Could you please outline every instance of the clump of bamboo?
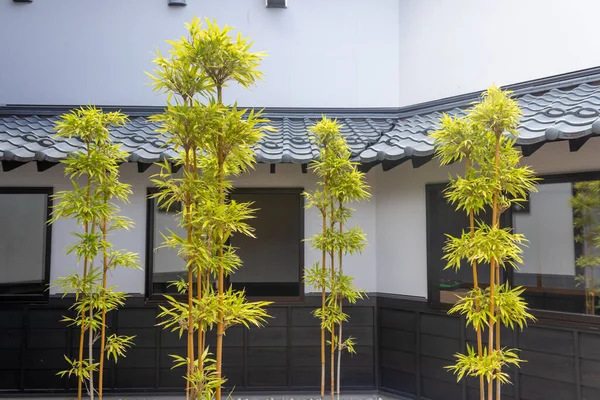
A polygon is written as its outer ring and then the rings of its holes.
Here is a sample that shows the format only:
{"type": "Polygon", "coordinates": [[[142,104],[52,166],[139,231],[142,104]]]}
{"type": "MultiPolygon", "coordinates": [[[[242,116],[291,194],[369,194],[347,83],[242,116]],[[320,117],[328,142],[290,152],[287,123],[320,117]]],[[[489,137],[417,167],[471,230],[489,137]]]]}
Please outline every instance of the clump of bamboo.
{"type": "Polygon", "coordinates": [[[83,142],[85,150],[71,154],[64,162],[66,175],[73,183],[73,190],[58,192],[55,198],[60,201],[54,208],[51,222],[64,218],[75,220],[82,230],[72,234],[79,240],[67,248],[67,254],[76,254],[79,263],[83,263],[83,271],[59,278],[56,284],[65,295],[74,294],[75,301],[71,308],[76,317],[64,317],[64,321],[80,329],[79,346],[77,360],[64,356],[70,368],[58,373],[62,376],[76,376],[78,381],[78,399],[82,399],[84,383],[91,400],[97,392],[99,400],[103,397],[105,359],[113,357],[115,363],[133,343],[133,336],[106,335],[106,314],[123,305],[127,295],[107,285],[107,274],[118,267],[139,268],[138,254],[114,249],[109,237],[111,232],[130,228],[134,223],[129,219],[119,215],[119,208],[115,201],[126,203],[131,192],[130,185],[119,182],[119,164],[126,161],[129,155],[120,150],[120,146],[111,142],[108,127],[123,125],[127,120],[126,116],[117,112],[105,113],[93,107],[75,110],[62,116],[56,125],[57,136],[63,138],[75,138],[83,142]],[[100,340],[99,361],[93,359],[93,345],[100,340]],[[84,358],[85,337],[87,333],[88,357],[84,358]],[[96,386],[93,378],[98,372],[98,381],[96,386]]]}
{"type": "Polygon", "coordinates": [[[353,209],[347,206],[352,202],[367,200],[370,196],[364,175],[351,160],[351,152],[344,138],[340,133],[337,121],[324,118],[310,130],[312,140],[320,149],[319,159],[313,162],[310,167],[319,178],[318,188],[311,193],[305,193],[308,208],[314,207],[319,210],[322,220],[322,231],[309,240],[315,249],[321,250],[321,261],[305,272],[305,281],[321,291],[322,301],[321,308],[315,310],[314,314],[321,322],[321,398],[325,395],[326,334],[329,333],[330,375],[331,400],[336,392],[339,400],[341,383],[341,355],[344,350],[354,354],[355,339],[351,337],[343,338],[343,324],[348,321],[349,316],[343,311],[343,302],[348,301],[351,305],[365,296],[364,292],[355,288],[352,277],[344,274],[343,267],[343,256],[361,252],[366,244],[366,238],[359,226],[348,228],[348,223],[352,216],[353,209]],[[337,349],[337,372],[335,357],[337,349]]]}
{"type": "Polygon", "coordinates": [[[175,163],[184,169],[181,177],[174,174],[168,161],[160,162],[161,172],[152,178],[159,190],[155,197],[168,209],[176,202],[183,205],[179,215],[180,224],[187,234],[183,238],[172,232],[165,236],[164,246],[177,249],[179,254],[187,263],[187,279],[175,283],[180,293],[188,296],[185,303],[172,296],[165,296],[169,305],[161,306],[160,325],[187,336],[187,357],[174,356],[176,366],[186,366],[186,399],[221,399],[221,389],[226,380],[222,374],[222,360],[223,338],[227,329],[235,324],[262,326],[268,317],[265,308],[271,302],[247,302],[244,293],[225,288],[225,278],[241,266],[242,262],[228,241],[234,233],[253,237],[253,228],[246,222],[254,216],[251,204],[227,200],[232,187],[231,177],[247,172],[255,164],[254,147],[262,136],[261,130],[269,130],[261,113],[226,105],[223,101],[223,87],[232,82],[248,88],[263,76],[257,69],[263,54],[250,52],[251,43],[240,35],[232,39],[230,27],[221,28],[209,20],[205,28],[197,18],[187,26],[189,37],[169,42],[172,46],[168,57],[158,56],[154,61],[157,67],[152,78],[156,90],[168,93],[169,99],[165,112],[152,118],[161,124],[160,131],[166,140],[178,153],[175,163]],[[216,356],[214,360],[206,344],[206,332],[216,326],[217,333],[216,356]]]}
{"type": "Polygon", "coordinates": [[[459,297],[449,313],[465,315],[467,325],[472,325],[477,334],[477,350],[467,344],[467,354],[456,354],[457,363],[447,368],[455,373],[459,380],[467,376],[478,377],[480,384],[480,399],[485,400],[487,387],[487,400],[500,399],[502,384],[509,383],[509,377],[505,367],[514,366],[519,367],[522,360],[518,357],[516,349],[506,349],[501,346],[500,325],[513,329],[518,326],[522,329],[528,321],[534,319],[521,295],[525,290],[521,287],[510,288],[509,283],[502,283],[500,268],[517,268],[522,261],[522,246],[527,242],[523,235],[501,226],[501,215],[514,204],[525,201],[529,192],[535,190],[535,174],[529,167],[520,165],[521,154],[514,146],[518,133],[517,128],[521,112],[517,103],[505,92],[496,87],[492,87],[483,94],[480,102],[472,107],[464,118],[452,118],[445,115],[441,121],[441,129],[433,134],[436,146],[436,154],[443,166],[458,161],[465,161],[466,170],[464,176],[453,177],[445,192],[447,200],[469,216],[470,228],[459,237],[449,236],[444,250],[448,268],[459,269],[465,260],[472,268],[474,287],[463,297],[459,297]],[[478,268],[489,268],[490,281],[487,287],[478,280],[478,268]],[[491,214],[491,224],[485,223],[484,213],[491,214]],[[482,336],[487,329],[487,347],[482,336]]]}

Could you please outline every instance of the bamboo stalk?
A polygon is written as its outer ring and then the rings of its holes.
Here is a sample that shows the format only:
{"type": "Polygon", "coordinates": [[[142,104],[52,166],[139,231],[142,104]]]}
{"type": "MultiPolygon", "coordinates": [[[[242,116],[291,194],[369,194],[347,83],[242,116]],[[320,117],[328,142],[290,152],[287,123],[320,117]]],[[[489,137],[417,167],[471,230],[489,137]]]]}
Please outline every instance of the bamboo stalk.
{"type": "MultiPolygon", "coordinates": [[[[490,264],[490,314],[492,318],[495,314],[495,286],[500,280],[496,281],[498,265],[495,259],[490,264]]],[[[499,334],[499,323],[497,323],[498,328],[493,320],[490,319],[488,339],[488,357],[494,352],[494,328],[496,327],[496,333],[499,334]]],[[[492,221],[493,227],[497,229],[499,225],[499,214],[498,197],[499,193],[496,189],[494,192],[493,198],[492,221]]],[[[500,136],[502,132],[496,134],[495,163],[495,176],[497,181],[499,178],[499,165],[500,143],[500,136]]],[[[489,400],[493,400],[493,386],[494,380],[490,379],[488,383],[488,396],[489,400]]],[[[497,345],[499,345],[500,341],[498,336],[496,336],[497,345]]],[[[496,386],[496,395],[499,391],[499,386],[496,386]]],[[[498,396],[497,400],[500,400],[498,396]]]]}
{"type": "MultiPolygon", "coordinates": [[[[325,389],[325,348],[326,344],[325,335],[325,329],[324,324],[325,320],[326,298],[326,288],[324,282],[322,282],[322,289],[321,298],[322,296],[321,315],[321,386],[320,391],[321,399],[324,399],[325,389]]],[[[327,223],[327,219],[326,204],[323,204],[322,215],[322,233],[325,235],[327,223]]],[[[326,251],[325,247],[322,251],[322,261],[321,268],[323,277],[325,276],[326,266],[326,251]]],[[[323,202],[327,197],[327,179],[325,179],[323,189],[323,202]]]]}
{"type": "MultiPolygon", "coordinates": [[[[342,346],[341,346],[343,338],[342,332],[343,326],[343,322],[339,322],[338,341],[338,346],[337,381],[337,400],[340,400],[341,386],[341,360],[342,346]]],[[[343,270],[343,253],[341,247],[338,251],[339,275],[342,276],[343,270]]],[[[339,207],[340,213],[339,230],[340,236],[343,232],[343,223],[341,219],[341,213],[343,210],[343,204],[341,199],[339,199],[339,207]]],[[[339,296],[339,301],[340,313],[344,312],[343,311],[343,299],[341,293],[339,296]]]]}
{"type": "MultiPolygon", "coordinates": [[[[479,284],[478,277],[477,262],[473,260],[472,264],[472,268],[473,284],[476,293],[479,293],[479,284]]],[[[476,330],[477,343],[478,357],[481,359],[483,356],[482,333],[480,328],[478,325],[475,330],[476,330]]],[[[482,374],[479,378],[480,390],[480,400],[485,400],[485,389],[484,378],[482,374]]],[[[475,222],[473,209],[469,210],[470,231],[473,236],[475,232],[475,222]]],[[[472,166],[469,157],[467,156],[465,165],[467,174],[472,166]]],[[[476,311],[479,312],[481,307],[479,295],[476,298],[475,303],[476,311]]]]}
{"type": "MultiPolygon", "coordinates": [[[[103,251],[103,263],[102,286],[102,298],[101,302],[102,306],[101,344],[100,353],[98,387],[98,396],[99,400],[102,400],[103,396],[103,385],[105,353],[106,327],[106,293],[108,262],[106,247],[107,233],[107,218],[103,218],[103,227],[102,231],[105,244],[103,251]]],[[[104,202],[108,202],[107,198],[104,202]]]]}
{"type": "MultiPolygon", "coordinates": [[[[192,375],[194,363],[194,351],[193,328],[193,272],[189,265],[187,266],[188,272],[188,301],[187,352],[188,361],[187,370],[188,377],[192,375]]],[[[191,205],[191,197],[189,189],[186,194],[185,204],[186,216],[187,244],[189,245],[192,240],[191,205]]],[[[189,183],[190,162],[189,157],[190,148],[185,148],[185,167],[186,183],[189,183]]],[[[190,400],[192,388],[189,380],[186,380],[186,399],[190,400]]],[[[189,264],[189,258],[187,260],[189,264]]]]}
{"type": "MultiPolygon", "coordinates": [[[[224,297],[224,281],[223,258],[223,227],[219,225],[218,252],[219,261],[218,274],[218,305],[219,303],[217,330],[216,361],[216,371],[217,379],[221,381],[222,375],[222,353],[224,329],[224,318],[223,313],[224,297]]],[[[220,137],[218,145],[218,170],[219,192],[219,205],[224,206],[223,179],[224,172],[223,168],[224,160],[222,140],[220,137]]],[[[215,394],[216,400],[221,400],[221,384],[217,385],[215,394]]],[[[218,103],[222,104],[222,86],[217,86],[218,103]]]]}

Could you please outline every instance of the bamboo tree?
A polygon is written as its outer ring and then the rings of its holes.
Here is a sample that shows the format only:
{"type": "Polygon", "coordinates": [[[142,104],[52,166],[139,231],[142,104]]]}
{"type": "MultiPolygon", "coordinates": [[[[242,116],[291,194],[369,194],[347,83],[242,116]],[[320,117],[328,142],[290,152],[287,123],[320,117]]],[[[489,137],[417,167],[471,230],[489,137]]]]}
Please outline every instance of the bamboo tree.
{"type": "Polygon", "coordinates": [[[187,303],[182,303],[172,296],[165,296],[169,306],[161,306],[161,326],[187,335],[187,357],[174,356],[176,366],[186,366],[186,398],[221,399],[221,386],[226,381],[222,375],[222,343],[226,330],[235,324],[262,326],[268,316],[264,309],[270,302],[247,302],[244,293],[225,288],[225,278],[241,266],[241,261],[228,241],[234,233],[253,237],[253,229],[246,221],[254,216],[250,204],[227,200],[232,189],[231,177],[248,171],[255,162],[253,148],[261,137],[261,130],[270,130],[260,112],[226,106],[223,101],[223,88],[232,81],[247,88],[263,75],[256,70],[263,53],[249,53],[251,43],[239,35],[234,39],[230,38],[231,27],[220,28],[210,20],[204,28],[199,19],[194,19],[187,27],[189,37],[169,42],[173,46],[166,58],[159,53],[155,61],[157,69],[152,77],[155,89],[170,94],[165,113],[152,117],[162,125],[159,130],[178,153],[175,163],[183,166],[183,177],[175,177],[167,160],[160,164],[161,172],[152,178],[159,190],[155,198],[167,207],[181,202],[184,206],[179,214],[179,222],[186,232],[186,237],[181,237],[172,232],[165,236],[164,246],[175,248],[187,264],[187,279],[174,283],[181,294],[187,294],[187,303]],[[211,358],[205,341],[206,331],[217,326],[216,360],[211,358]],[[217,282],[216,292],[212,285],[212,278],[217,282]],[[197,279],[194,299],[194,275],[197,279]],[[197,339],[194,344],[194,335],[197,330],[197,339]]]}
{"type": "Polygon", "coordinates": [[[464,261],[471,265],[474,285],[473,289],[459,299],[449,312],[465,315],[467,325],[472,325],[477,334],[477,352],[467,344],[467,354],[456,354],[457,363],[447,368],[454,372],[459,380],[467,376],[479,377],[480,385],[480,399],[485,400],[487,387],[487,400],[500,399],[501,385],[510,382],[504,368],[512,365],[519,367],[521,362],[515,349],[506,349],[501,346],[500,327],[504,325],[513,329],[517,325],[522,329],[533,316],[529,313],[525,302],[521,296],[524,291],[522,287],[510,288],[509,283],[501,283],[500,268],[516,268],[521,261],[522,247],[526,241],[525,237],[501,226],[501,215],[514,204],[525,201],[528,193],[534,190],[535,176],[529,167],[520,165],[521,155],[514,145],[518,134],[517,127],[521,113],[517,103],[508,94],[493,86],[482,95],[481,102],[473,106],[464,118],[451,118],[445,115],[441,120],[441,129],[433,134],[436,146],[436,154],[443,166],[457,161],[465,161],[466,169],[464,176],[453,177],[444,194],[449,202],[469,216],[469,230],[458,237],[449,236],[444,250],[448,268],[459,269],[464,261]],[[478,277],[479,265],[489,266],[490,283],[486,288],[481,287],[478,277]],[[487,329],[487,347],[483,346],[482,332],[487,329]],[[491,214],[491,224],[486,224],[483,213],[491,214]]]}
{"type": "Polygon", "coordinates": [[[95,396],[94,373],[98,371],[97,393],[100,400],[103,396],[103,375],[106,358],[113,357],[115,363],[133,343],[133,336],[106,335],[106,314],[124,304],[126,294],[107,286],[107,274],[118,267],[140,268],[137,254],[114,249],[109,237],[110,232],[130,228],[133,224],[132,220],[118,215],[119,207],[114,201],[126,203],[131,192],[130,186],[119,181],[119,163],[126,161],[129,155],[120,150],[120,146],[112,143],[108,129],[109,125],[123,125],[128,119],[121,113],[105,113],[93,107],[77,109],[62,116],[56,125],[57,137],[72,139],[76,138],[84,143],[85,150],[71,154],[64,162],[66,176],[73,182],[73,190],[59,192],[55,197],[59,202],[54,208],[51,223],[63,218],[74,219],[84,232],[74,232],[78,241],[67,248],[67,254],[76,254],[79,263],[83,262],[83,273],[76,272],[71,275],[59,278],[56,284],[65,295],[74,294],[75,300],[71,308],[75,313],[76,317],[63,317],[64,321],[80,328],[78,359],[65,358],[71,368],[60,372],[61,376],[76,376],[78,380],[78,399],[82,399],[84,382],[86,383],[88,395],[92,400],[95,396]],[[96,340],[100,340],[99,362],[94,362],[92,350],[96,340]],[[88,336],[88,358],[84,359],[84,345],[86,332],[88,336]],[[101,267],[95,267],[93,261],[98,257],[102,258],[101,267]],[[86,181],[83,186],[78,185],[80,180],[86,181]]]}
{"type": "Polygon", "coordinates": [[[362,173],[356,170],[356,164],[351,161],[351,152],[345,140],[339,132],[339,126],[336,121],[323,118],[310,131],[312,140],[320,149],[320,158],[309,166],[320,179],[318,183],[319,188],[310,193],[304,193],[307,200],[307,208],[316,207],[321,214],[323,223],[321,232],[310,239],[314,248],[322,251],[322,262],[316,264],[305,273],[305,281],[321,291],[322,306],[313,313],[321,322],[321,396],[325,391],[325,363],[326,333],[329,333],[330,359],[330,390],[332,400],[336,392],[340,396],[341,353],[344,349],[354,354],[354,339],[350,337],[344,340],[342,326],[348,319],[348,315],[343,312],[343,300],[352,304],[364,297],[364,293],[353,286],[353,278],[343,273],[343,255],[361,252],[366,244],[365,236],[359,227],[346,228],[353,210],[346,206],[348,202],[367,200],[370,196],[362,173]],[[335,359],[336,349],[338,353],[337,376],[337,390],[336,387],[336,368],[335,359]]]}

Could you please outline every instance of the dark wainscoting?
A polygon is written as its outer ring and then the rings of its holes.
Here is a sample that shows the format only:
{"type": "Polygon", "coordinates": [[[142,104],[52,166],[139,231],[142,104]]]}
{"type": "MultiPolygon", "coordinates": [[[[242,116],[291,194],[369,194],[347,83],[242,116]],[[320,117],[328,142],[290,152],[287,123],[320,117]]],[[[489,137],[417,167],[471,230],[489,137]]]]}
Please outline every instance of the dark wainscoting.
{"type": "MultiPolygon", "coordinates": [[[[228,386],[242,391],[300,391],[317,390],[320,383],[320,331],[318,322],[310,312],[320,304],[320,296],[306,296],[303,302],[273,305],[268,312],[274,317],[265,328],[242,329],[237,327],[228,330],[224,342],[224,373],[229,379],[228,386]]],[[[67,311],[69,301],[52,298],[47,304],[0,304],[0,394],[71,392],[76,388],[75,382],[58,377],[56,373],[67,366],[62,354],[75,355],[79,338],[77,329],[67,328],[60,320],[67,311]]],[[[116,365],[110,361],[105,374],[105,391],[110,392],[159,392],[172,393],[179,392],[184,386],[181,369],[172,370],[171,354],[185,355],[185,339],[155,326],[158,308],[156,303],[147,303],[141,298],[130,298],[124,308],[112,314],[109,324],[117,334],[136,335],[135,346],[116,365]]],[[[352,357],[343,355],[342,384],[348,390],[365,391],[377,388],[375,368],[377,364],[376,299],[371,298],[346,308],[351,317],[351,322],[345,329],[345,335],[356,337],[358,354],[352,357]]],[[[208,339],[214,345],[216,339],[212,336],[208,339]]]]}
{"type": "MultiPolygon", "coordinates": [[[[377,299],[378,309],[379,356],[378,375],[381,390],[418,399],[445,400],[478,400],[478,381],[458,383],[452,373],[445,371],[443,367],[453,363],[453,354],[463,350],[467,342],[474,345],[476,335],[472,329],[465,329],[463,320],[428,308],[425,301],[405,299],[391,296],[379,295],[377,299]]],[[[600,399],[600,333],[597,326],[581,324],[577,325],[538,318],[538,322],[519,332],[503,331],[504,345],[517,347],[522,350],[521,357],[526,360],[520,371],[512,370],[513,385],[503,387],[503,399],[512,400],[585,400],[600,399]]]]}

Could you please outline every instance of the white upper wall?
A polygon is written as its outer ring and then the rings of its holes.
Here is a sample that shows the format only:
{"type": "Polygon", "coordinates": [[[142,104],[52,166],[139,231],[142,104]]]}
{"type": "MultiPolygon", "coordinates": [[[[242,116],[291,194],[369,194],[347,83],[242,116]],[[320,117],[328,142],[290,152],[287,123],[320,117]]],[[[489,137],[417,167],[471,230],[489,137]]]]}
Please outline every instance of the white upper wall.
{"type": "Polygon", "coordinates": [[[234,87],[225,90],[225,99],[230,102],[237,100],[241,106],[312,107],[378,107],[398,105],[399,66],[398,47],[400,2],[393,0],[288,0],[288,9],[266,9],[264,0],[188,0],[187,7],[168,7],[168,0],[112,0],[92,1],[70,0],[35,0],[29,4],[19,4],[7,0],[0,2],[0,36],[4,38],[0,54],[0,104],[78,104],[117,105],[163,105],[165,100],[154,93],[144,72],[153,70],[152,61],[157,47],[164,51],[170,47],[164,42],[185,36],[184,22],[188,22],[195,16],[215,19],[221,25],[230,25],[255,40],[254,51],[266,51],[269,55],[260,66],[266,78],[249,91],[234,87]]]}
{"type": "Polygon", "coordinates": [[[470,0],[404,0],[400,2],[400,69],[400,105],[408,105],[485,89],[493,84],[504,85],[592,67],[600,65],[600,53],[594,50],[597,46],[597,16],[600,9],[600,3],[595,0],[512,0],[492,1],[470,0]]]}

